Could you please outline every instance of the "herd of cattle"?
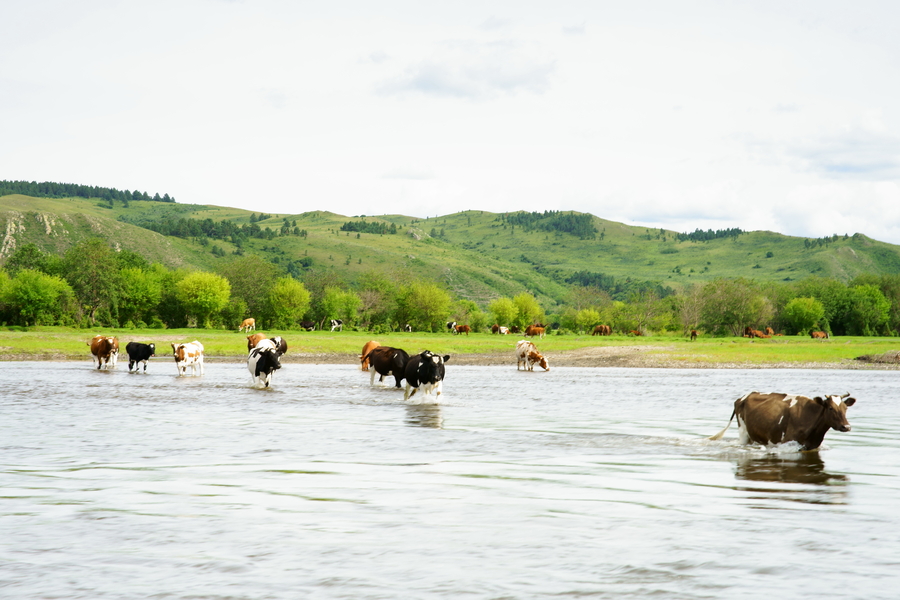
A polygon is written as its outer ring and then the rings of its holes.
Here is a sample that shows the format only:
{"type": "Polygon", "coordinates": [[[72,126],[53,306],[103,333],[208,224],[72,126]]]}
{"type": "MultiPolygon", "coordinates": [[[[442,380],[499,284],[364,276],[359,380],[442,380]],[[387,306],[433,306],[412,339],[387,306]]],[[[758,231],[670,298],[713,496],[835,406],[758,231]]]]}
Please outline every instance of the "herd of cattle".
{"type": "MultiPolygon", "coordinates": [[[[735,401],[732,415],[724,429],[708,439],[720,441],[736,416],[739,430],[739,443],[768,445],[795,442],[804,450],[814,450],[820,447],[827,432],[832,429],[842,432],[851,431],[846,415],[847,409],[857,401],[848,394],[809,397],[779,393],[762,394],[754,391],[735,401]]],[[[387,375],[393,376],[398,390],[405,379],[404,401],[409,400],[421,388],[425,395],[441,396],[446,365],[451,355],[439,355],[426,350],[412,356],[403,349],[382,345],[373,339],[365,344],[359,357],[362,371],[370,371],[370,385],[374,385],[375,375],[382,383],[387,375]]],[[[281,358],[289,348],[281,335],[270,339],[262,333],[247,335],[247,366],[255,386],[269,387],[273,372],[281,368],[281,358]]],[[[171,345],[178,375],[203,374],[204,346],[196,341],[171,345]]],[[[117,337],[97,335],[88,344],[99,369],[116,367],[119,349],[117,337]]],[[[517,370],[533,371],[535,364],[550,371],[548,362],[531,341],[522,339],[516,345],[517,370]]],[[[155,345],[131,341],[124,347],[129,359],[129,372],[146,371],[149,359],[155,355],[155,345]]],[[[764,332],[747,327],[744,336],[768,338],[777,335],[768,327],[764,332]]],[[[523,335],[543,337],[545,325],[537,324],[526,327],[523,335]]],[[[457,334],[469,334],[470,327],[448,321],[447,330],[457,334]]],[[[240,325],[240,332],[255,331],[255,320],[247,319],[240,325]]],[[[598,325],[592,335],[610,335],[610,326],[598,325]]],[[[514,333],[511,328],[494,325],[492,332],[501,334],[514,333]]],[[[828,339],[828,333],[812,331],[811,338],[828,339]]],[[[331,320],[332,331],[342,328],[341,320],[331,320]]],[[[691,330],[691,340],[696,338],[697,330],[691,330]]]]}

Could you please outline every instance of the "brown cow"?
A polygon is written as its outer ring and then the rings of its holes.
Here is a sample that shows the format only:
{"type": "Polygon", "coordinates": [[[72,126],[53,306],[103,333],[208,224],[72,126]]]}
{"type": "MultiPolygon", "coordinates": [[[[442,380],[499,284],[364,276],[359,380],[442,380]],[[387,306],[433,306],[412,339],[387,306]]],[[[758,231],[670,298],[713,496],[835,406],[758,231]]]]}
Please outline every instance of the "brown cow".
{"type": "Polygon", "coordinates": [[[690,332],[690,339],[691,341],[695,341],[697,339],[698,335],[698,334],[697,330],[693,329],[690,332]]]}
{"type": "Polygon", "coordinates": [[[239,333],[244,331],[248,332],[255,329],[255,318],[245,318],[242,322],[239,328],[239,333]]]}
{"type": "Polygon", "coordinates": [[[468,335],[471,330],[470,326],[466,325],[458,325],[454,327],[454,332],[457,334],[461,334],[465,333],[468,337],[468,335]]]}
{"type": "Polygon", "coordinates": [[[771,337],[771,336],[775,335],[774,329],[770,327],[766,327],[765,329],[765,333],[769,336],[771,337]]]}
{"type": "Polygon", "coordinates": [[[827,332],[821,331],[812,331],[810,335],[811,335],[811,338],[816,339],[828,339],[829,337],[827,332]]]}
{"type": "Polygon", "coordinates": [[[596,335],[607,336],[611,335],[611,328],[609,325],[605,325],[601,324],[596,326],[593,331],[591,335],[596,335]]]}
{"type": "Polygon", "coordinates": [[[545,327],[537,325],[528,325],[524,333],[525,336],[532,337],[537,336],[544,339],[545,331],[545,327]]]}
{"type": "Polygon", "coordinates": [[[255,333],[247,336],[248,343],[247,348],[248,346],[248,352],[254,348],[262,340],[267,338],[266,334],[262,333],[255,333]]]}
{"type": "Polygon", "coordinates": [[[638,336],[642,336],[643,334],[641,331],[637,330],[631,330],[629,333],[629,335],[638,336]]]}
{"type": "Polygon", "coordinates": [[[500,330],[500,328],[499,324],[494,324],[491,328],[491,333],[494,334],[498,334],[500,330]]]}
{"type": "Polygon", "coordinates": [[[400,389],[402,380],[406,377],[404,372],[406,365],[410,358],[408,353],[402,349],[385,346],[378,346],[369,352],[363,359],[367,359],[372,368],[370,372],[370,385],[374,385],[375,374],[379,374],[379,382],[383,381],[385,376],[392,375],[395,377],[395,387],[400,389]]]}
{"type": "Polygon", "coordinates": [[[753,330],[750,326],[746,326],[744,330],[744,337],[753,337],[753,330]]]}
{"type": "Polygon", "coordinates": [[[98,371],[105,363],[107,369],[116,367],[119,348],[118,341],[116,337],[97,335],[91,341],[86,343],[90,346],[92,357],[97,359],[97,367],[98,371]]]}
{"type": "Polygon", "coordinates": [[[372,340],[366,343],[363,348],[361,354],[359,358],[361,362],[361,371],[369,371],[369,360],[368,356],[371,351],[376,348],[380,346],[380,342],[372,340]]]}
{"type": "Polygon", "coordinates": [[[736,400],[731,418],[724,429],[709,439],[720,440],[737,415],[740,443],[775,444],[797,441],[802,450],[814,450],[819,448],[828,430],[832,428],[843,433],[851,430],[846,417],[847,408],[855,404],[856,400],[847,394],[810,398],[802,396],[779,393],[761,394],[755,391],[736,400]]]}

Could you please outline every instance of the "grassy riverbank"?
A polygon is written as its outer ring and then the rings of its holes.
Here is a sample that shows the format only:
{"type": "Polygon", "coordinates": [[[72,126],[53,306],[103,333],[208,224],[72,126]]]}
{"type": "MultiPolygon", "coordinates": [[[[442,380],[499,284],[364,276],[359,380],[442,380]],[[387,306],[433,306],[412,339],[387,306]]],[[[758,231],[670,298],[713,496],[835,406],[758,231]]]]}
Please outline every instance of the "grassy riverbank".
{"type": "MultiPolygon", "coordinates": [[[[779,337],[770,339],[718,338],[702,337],[692,343],[685,337],[669,335],[647,337],[570,335],[550,335],[533,341],[554,366],[630,366],[708,368],[737,367],[900,368],[896,356],[900,346],[900,339],[877,337],[841,337],[823,341],[800,337],[779,337]],[[881,357],[876,361],[855,360],[862,356],[881,357]]],[[[268,336],[282,335],[290,346],[284,362],[355,363],[364,342],[374,339],[385,345],[400,347],[412,353],[426,349],[455,356],[455,364],[510,364],[517,337],[482,334],[459,336],[443,333],[395,333],[376,335],[367,332],[289,331],[265,331],[268,336]]],[[[94,334],[114,335],[119,338],[123,358],[125,344],[131,340],[157,344],[158,360],[169,358],[169,343],[198,340],[204,344],[208,360],[240,360],[246,356],[246,335],[233,331],[190,329],[167,330],[99,329],[95,331],[53,327],[0,329],[0,360],[91,360],[87,343],[94,334]]]]}

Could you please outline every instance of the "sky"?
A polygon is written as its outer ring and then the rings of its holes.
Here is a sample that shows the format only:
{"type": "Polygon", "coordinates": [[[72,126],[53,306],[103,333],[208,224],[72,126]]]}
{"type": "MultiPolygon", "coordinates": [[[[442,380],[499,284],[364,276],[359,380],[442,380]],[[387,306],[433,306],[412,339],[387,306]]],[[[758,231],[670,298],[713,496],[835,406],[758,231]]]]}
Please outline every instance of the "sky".
{"type": "Polygon", "coordinates": [[[276,214],[329,210],[346,216],[392,214],[427,217],[469,210],[512,211],[577,210],[628,224],[684,231],[738,227],[811,237],[858,232],[900,245],[900,59],[900,3],[860,1],[600,1],[310,2],[299,0],[43,1],[2,3],[0,13],[0,179],[67,182],[172,195],[178,202],[221,205],[276,214]]]}

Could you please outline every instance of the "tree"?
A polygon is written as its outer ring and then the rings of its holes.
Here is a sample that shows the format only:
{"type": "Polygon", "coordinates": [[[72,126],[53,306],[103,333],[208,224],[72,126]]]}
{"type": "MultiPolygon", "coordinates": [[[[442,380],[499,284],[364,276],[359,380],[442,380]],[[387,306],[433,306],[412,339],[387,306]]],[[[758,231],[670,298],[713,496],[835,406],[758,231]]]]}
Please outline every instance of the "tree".
{"type": "Polygon", "coordinates": [[[518,317],[519,312],[518,308],[511,298],[503,297],[493,300],[488,307],[489,312],[493,315],[495,323],[500,325],[509,326],[515,324],[518,317]]]}
{"type": "Polygon", "coordinates": [[[760,294],[755,283],[742,278],[732,279],[719,278],[703,286],[703,324],[706,329],[718,333],[729,333],[735,336],[741,335],[745,326],[756,326],[769,320],[772,315],[771,305],[767,298],[760,294]]]}
{"type": "Polygon", "coordinates": [[[36,245],[32,243],[28,243],[17,248],[7,260],[3,267],[12,278],[22,269],[30,269],[40,271],[47,274],[54,275],[59,275],[61,271],[58,258],[43,251],[36,245]]]}
{"type": "Polygon", "coordinates": [[[600,323],[601,318],[599,312],[593,309],[587,308],[578,311],[574,317],[574,323],[577,330],[581,332],[588,331],[592,331],[594,326],[600,323]]]}
{"type": "Polygon", "coordinates": [[[782,320],[792,333],[804,334],[808,333],[818,324],[822,321],[825,315],[825,309],[821,302],[814,298],[805,298],[799,297],[791,300],[786,304],[782,312],[782,320]]]}
{"type": "Polygon", "coordinates": [[[189,317],[195,318],[198,326],[210,327],[210,315],[223,309],[229,301],[231,290],[228,280],[221,276],[211,273],[198,271],[190,274],[176,284],[176,295],[189,317]]]}
{"type": "Polygon", "coordinates": [[[15,322],[24,325],[53,324],[60,322],[66,314],[70,312],[76,296],[66,281],[61,278],[30,269],[21,269],[4,288],[2,301],[15,322]]]}
{"type": "Polygon", "coordinates": [[[302,283],[290,277],[283,277],[276,280],[268,292],[265,313],[270,327],[278,329],[290,329],[295,327],[303,318],[309,308],[311,295],[302,283]]]}
{"type": "MultiPolygon", "coordinates": [[[[358,311],[361,305],[361,300],[359,296],[353,292],[349,291],[345,291],[338,288],[326,288],[322,303],[322,310],[327,318],[341,319],[347,325],[353,325],[356,321],[358,311]]],[[[324,320],[320,327],[324,327],[324,320]]]]}
{"type": "Polygon", "coordinates": [[[448,292],[433,283],[420,281],[403,286],[398,293],[397,302],[396,320],[403,324],[410,323],[414,329],[421,331],[440,331],[443,327],[450,312],[451,298],[448,292]]]}
{"type": "Polygon", "coordinates": [[[518,311],[517,317],[515,323],[522,327],[539,322],[543,322],[545,318],[544,312],[533,295],[523,292],[512,299],[518,311]]]}
{"type": "Polygon", "coordinates": [[[849,289],[850,302],[847,317],[847,333],[854,335],[863,335],[867,336],[878,335],[878,330],[888,323],[890,315],[890,303],[884,296],[878,287],[874,285],[859,285],[849,289]]]}
{"type": "Polygon", "coordinates": [[[145,271],[139,268],[127,268],[120,271],[121,285],[121,292],[119,306],[119,315],[122,321],[136,323],[140,321],[149,322],[162,298],[162,287],[160,275],[156,272],[145,271]]]}
{"type": "Polygon", "coordinates": [[[685,290],[683,294],[676,299],[676,309],[678,312],[678,319],[681,324],[683,333],[686,334],[698,327],[702,317],[703,303],[702,287],[695,285],[685,290]]]}
{"type": "Polygon", "coordinates": [[[249,255],[233,259],[218,269],[218,273],[226,278],[231,286],[232,296],[245,302],[247,314],[251,316],[259,316],[266,306],[268,292],[279,276],[279,270],[275,265],[255,255],[249,255]]]}
{"type": "Polygon", "coordinates": [[[66,252],[63,259],[64,276],[74,291],[79,302],[87,311],[92,323],[97,320],[98,312],[103,311],[112,318],[117,306],[120,291],[119,264],[112,249],[103,239],[91,239],[75,245],[66,252]]]}

